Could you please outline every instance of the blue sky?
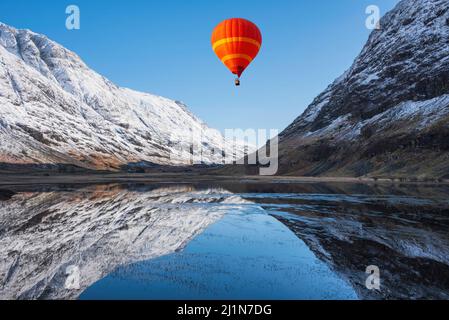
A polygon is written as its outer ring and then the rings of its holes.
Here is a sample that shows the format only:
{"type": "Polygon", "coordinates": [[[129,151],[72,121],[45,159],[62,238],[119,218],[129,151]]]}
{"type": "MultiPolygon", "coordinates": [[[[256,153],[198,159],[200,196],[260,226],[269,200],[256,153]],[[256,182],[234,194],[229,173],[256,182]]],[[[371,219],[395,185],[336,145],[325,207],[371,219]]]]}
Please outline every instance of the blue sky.
{"type": "Polygon", "coordinates": [[[228,0],[224,1],[204,0],[166,0],[162,1],[140,0],[89,0],[57,1],[1,0],[0,5],[0,21],[18,28],[27,28],[46,35],[79,54],[90,67],[119,85],[164,96],[185,102],[193,112],[209,124],[221,130],[228,128],[272,128],[282,130],[296,118],[322,90],[349,67],[367,39],[370,32],[365,26],[366,15],[365,10],[368,5],[378,5],[382,15],[396,5],[397,0],[228,0]],[[260,54],[242,76],[242,87],[236,88],[233,84],[233,76],[221,63],[210,48],[210,37],[213,29],[220,21],[232,17],[243,17],[255,22],[262,30],[263,44],[260,54]],[[65,8],[71,4],[79,5],[81,13],[81,29],[69,31],[65,27],[65,8]]]}

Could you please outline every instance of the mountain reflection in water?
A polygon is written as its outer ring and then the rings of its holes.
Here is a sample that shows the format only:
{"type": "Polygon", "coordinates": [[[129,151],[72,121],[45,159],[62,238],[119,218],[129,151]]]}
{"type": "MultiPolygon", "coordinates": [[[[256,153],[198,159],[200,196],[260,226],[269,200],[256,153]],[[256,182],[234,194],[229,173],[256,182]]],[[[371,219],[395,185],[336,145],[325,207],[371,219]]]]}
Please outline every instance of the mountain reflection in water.
{"type": "Polygon", "coordinates": [[[194,237],[224,214],[220,204],[232,201],[232,198],[208,197],[209,191],[197,191],[187,186],[153,189],[129,190],[116,186],[95,186],[71,191],[29,192],[15,194],[10,200],[0,202],[1,239],[0,237],[1,256],[0,275],[1,279],[0,298],[44,299],[75,298],[88,286],[113,270],[117,266],[161,256],[181,249],[194,237]],[[65,290],[66,269],[70,266],[78,266],[80,273],[80,290],[65,290]],[[193,205],[188,204],[212,202],[218,204],[212,207],[193,205]]]}
{"type": "Polygon", "coordinates": [[[342,299],[449,298],[449,206],[447,186],[375,186],[347,184],[264,184],[237,183],[224,185],[127,185],[35,187],[10,187],[0,192],[0,299],[74,299],[133,298],[141,299],[216,298],[342,299]],[[381,291],[371,291],[365,287],[365,268],[370,265],[378,266],[381,273],[381,291]],[[67,267],[79,268],[79,289],[66,288],[67,267]]]}

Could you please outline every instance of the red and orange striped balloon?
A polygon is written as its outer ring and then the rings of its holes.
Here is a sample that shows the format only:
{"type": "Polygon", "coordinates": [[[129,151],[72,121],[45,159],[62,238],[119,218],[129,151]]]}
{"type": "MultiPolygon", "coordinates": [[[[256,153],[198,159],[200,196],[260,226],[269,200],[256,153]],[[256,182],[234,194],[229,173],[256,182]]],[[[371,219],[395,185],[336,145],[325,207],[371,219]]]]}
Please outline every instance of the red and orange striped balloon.
{"type": "Polygon", "coordinates": [[[258,27],[250,21],[240,18],[232,18],[222,22],[214,29],[211,40],[213,50],[219,58],[231,72],[239,77],[258,54],[262,44],[262,36],[258,27]]]}

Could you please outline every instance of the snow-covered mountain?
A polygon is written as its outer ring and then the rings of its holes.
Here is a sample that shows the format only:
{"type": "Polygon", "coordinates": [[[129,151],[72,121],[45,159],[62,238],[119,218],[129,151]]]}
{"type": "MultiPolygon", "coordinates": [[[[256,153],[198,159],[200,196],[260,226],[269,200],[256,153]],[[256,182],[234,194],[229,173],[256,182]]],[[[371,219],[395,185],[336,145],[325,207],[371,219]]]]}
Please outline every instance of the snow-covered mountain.
{"type": "Polygon", "coordinates": [[[373,31],[367,43],[351,67],[314,100],[304,113],[291,124],[280,136],[280,171],[285,174],[308,175],[402,176],[422,178],[431,177],[449,177],[449,0],[403,0],[379,22],[382,29],[373,31]]]}
{"type": "MultiPolygon", "coordinates": [[[[232,144],[225,142],[219,131],[213,130],[187,110],[186,106],[180,102],[119,87],[89,68],[77,55],[44,36],[28,30],[18,30],[0,22],[0,163],[35,164],[51,164],[60,163],[95,169],[114,169],[126,164],[145,161],[158,164],[179,165],[190,164],[189,146],[193,142],[202,145],[204,152],[202,161],[206,163],[222,163],[222,153],[230,154],[234,152],[232,144]],[[184,154],[169,159],[173,148],[177,148],[180,144],[184,145],[184,154]],[[216,154],[211,155],[213,148],[216,154]]],[[[238,148],[237,155],[242,156],[238,148]]]]}

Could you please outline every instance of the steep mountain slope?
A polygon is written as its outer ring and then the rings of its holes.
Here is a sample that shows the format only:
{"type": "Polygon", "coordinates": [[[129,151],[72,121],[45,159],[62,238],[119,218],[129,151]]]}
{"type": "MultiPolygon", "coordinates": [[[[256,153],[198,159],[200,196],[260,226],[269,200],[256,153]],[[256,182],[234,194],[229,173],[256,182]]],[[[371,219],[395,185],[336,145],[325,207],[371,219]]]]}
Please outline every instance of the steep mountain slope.
{"type": "Polygon", "coordinates": [[[426,178],[427,177],[449,177],[449,0],[403,0],[381,20],[381,30],[375,30],[353,65],[321,94],[313,102],[280,136],[280,173],[298,175],[389,176],[426,178]]]}
{"type": "Polygon", "coordinates": [[[191,141],[202,145],[208,154],[203,154],[202,161],[206,163],[221,162],[222,152],[233,154],[232,145],[226,143],[219,132],[211,129],[188,111],[185,105],[176,101],[119,87],[87,67],[77,55],[45,37],[27,30],[17,30],[0,22],[0,163],[17,163],[21,164],[38,163],[43,164],[66,163],[93,169],[106,169],[117,168],[124,164],[144,161],[159,164],[181,165],[190,163],[189,153],[191,141]],[[184,145],[187,152],[170,159],[171,151],[180,144],[184,145]],[[217,151],[214,155],[210,154],[213,148],[217,151]]]}

